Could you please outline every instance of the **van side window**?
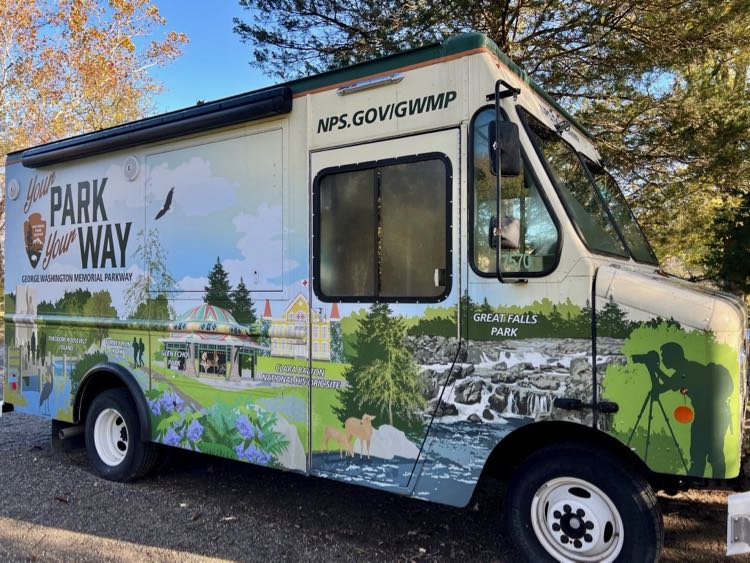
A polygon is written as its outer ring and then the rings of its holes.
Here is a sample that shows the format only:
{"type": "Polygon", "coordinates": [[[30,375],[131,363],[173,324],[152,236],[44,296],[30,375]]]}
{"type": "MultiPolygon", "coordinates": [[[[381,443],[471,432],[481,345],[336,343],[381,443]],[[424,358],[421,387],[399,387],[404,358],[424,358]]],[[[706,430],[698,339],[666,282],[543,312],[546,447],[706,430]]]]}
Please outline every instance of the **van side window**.
{"type": "Polygon", "coordinates": [[[396,159],[338,171],[325,172],[317,179],[314,248],[315,289],[319,296],[330,299],[351,300],[370,298],[386,301],[407,300],[438,300],[449,292],[448,258],[449,220],[450,162],[441,155],[427,155],[420,158],[396,159]]]}
{"type": "MultiPolygon", "coordinates": [[[[501,257],[503,273],[539,274],[551,271],[556,262],[559,240],[558,230],[543,200],[533,177],[525,167],[519,177],[502,179],[501,226],[501,257]]],[[[471,211],[472,215],[471,260],[478,273],[492,275],[496,274],[496,249],[490,245],[491,224],[497,215],[496,177],[490,173],[487,132],[488,126],[495,118],[494,108],[487,108],[475,116],[472,127],[472,160],[471,211]]]]}

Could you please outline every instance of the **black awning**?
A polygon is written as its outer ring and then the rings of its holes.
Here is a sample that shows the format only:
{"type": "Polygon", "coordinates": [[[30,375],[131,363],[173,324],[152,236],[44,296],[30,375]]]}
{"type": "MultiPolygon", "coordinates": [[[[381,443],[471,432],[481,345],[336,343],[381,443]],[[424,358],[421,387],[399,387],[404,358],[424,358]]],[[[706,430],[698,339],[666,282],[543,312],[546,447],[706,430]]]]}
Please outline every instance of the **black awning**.
{"type": "Polygon", "coordinates": [[[22,164],[26,167],[34,168],[153,142],[244,122],[289,113],[292,109],[292,90],[288,87],[278,87],[262,91],[227,98],[168,113],[38,146],[24,151],[21,157],[22,164]]]}

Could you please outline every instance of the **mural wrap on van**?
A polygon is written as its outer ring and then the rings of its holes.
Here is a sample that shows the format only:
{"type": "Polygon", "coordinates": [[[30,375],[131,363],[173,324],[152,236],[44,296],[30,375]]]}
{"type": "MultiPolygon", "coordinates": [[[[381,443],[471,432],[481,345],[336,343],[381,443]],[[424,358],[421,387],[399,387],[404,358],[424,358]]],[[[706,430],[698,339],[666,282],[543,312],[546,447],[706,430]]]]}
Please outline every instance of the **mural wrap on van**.
{"type": "Polygon", "coordinates": [[[739,427],[741,399],[740,364],[741,352],[736,345],[719,341],[713,332],[683,326],[675,320],[658,318],[637,322],[630,320],[613,298],[603,304],[603,317],[614,320],[619,328],[598,326],[599,332],[609,336],[598,341],[611,340],[618,348],[608,364],[600,366],[602,399],[618,403],[618,412],[605,418],[606,430],[638,454],[652,470],[661,473],[720,479],[736,477],[739,473],[742,433],[739,427]]]}
{"type": "MultiPolygon", "coordinates": [[[[23,410],[71,421],[73,399],[82,376],[95,364],[111,360],[127,367],[143,386],[151,412],[153,439],[168,445],[274,467],[305,471],[308,445],[307,385],[314,385],[311,436],[313,470],[335,478],[398,490],[413,487],[414,495],[455,504],[466,503],[493,447],[510,432],[533,421],[563,419],[590,424],[590,415],[554,409],[555,397],[591,399],[591,341],[585,337],[591,308],[543,301],[524,308],[479,306],[466,297],[460,302],[470,319],[468,331],[476,335],[462,352],[456,336],[456,310],[427,306],[420,317],[394,317],[384,303],[342,314],[345,304],[332,304],[327,312],[311,311],[303,294],[275,309],[267,299],[260,314],[241,285],[222,306],[207,303],[193,308],[169,322],[170,331],[147,332],[21,324],[9,325],[9,374],[5,397],[23,410]],[[310,368],[302,357],[309,343],[296,337],[295,327],[305,334],[310,313],[317,353],[310,368]],[[521,323],[511,337],[495,323],[521,323]],[[244,307],[246,324],[238,322],[229,311],[244,307]]],[[[618,403],[618,413],[600,416],[600,426],[630,447],[656,472],[721,478],[736,471],[739,433],[729,399],[738,389],[737,351],[705,332],[685,330],[672,320],[629,322],[613,301],[601,310],[596,358],[602,399],[618,403]]],[[[54,303],[39,302],[36,313],[84,314],[95,310],[116,316],[107,292],[76,290],[54,303]]],[[[5,295],[11,313],[19,296],[29,302],[31,292],[19,286],[18,293],[5,295]]],[[[208,276],[226,277],[219,261],[208,276]]]]}
{"type": "MultiPolygon", "coordinates": [[[[487,458],[505,436],[530,423],[554,419],[592,425],[592,412],[555,409],[555,398],[576,398],[587,403],[593,398],[591,304],[540,298],[521,305],[497,302],[491,295],[477,302],[454,287],[443,304],[322,303],[311,298],[307,217],[281,197],[281,130],[280,129],[146,156],[142,183],[121,163],[88,164],[47,173],[44,179],[23,168],[15,179],[28,190],[8,218],[9,245],[7,249],[6,342],[8,353],[5,399],[21,411],[73,422],[73,402],[83,377],[97,364],[110,361],[130,370],[148,400],[153,440],[168,445],[258,464],[331,477],[457,505],[468,502],[487,458]],[[243,189],[248,181],[264,189],[243,189]]],[[[739,393],[737,351],[704,332],[690,331],[667,319],[633,320],[613,301],[597,304],[596,363],[600,396],[619,404],[619,412],[600,419],[601,427],[635,450],[653,469],[677,474],[731,476],[736,473],[740,429],[731,425],[740,417],[726,401],[739,393]]]]}

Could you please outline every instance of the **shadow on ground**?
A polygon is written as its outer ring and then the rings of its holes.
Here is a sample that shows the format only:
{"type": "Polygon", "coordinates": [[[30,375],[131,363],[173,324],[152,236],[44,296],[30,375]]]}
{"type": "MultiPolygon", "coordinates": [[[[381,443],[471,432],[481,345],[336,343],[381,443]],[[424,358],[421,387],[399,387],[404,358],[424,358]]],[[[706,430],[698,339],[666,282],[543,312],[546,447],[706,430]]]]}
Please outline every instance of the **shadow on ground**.
{"type": "MultiPolygon", "coordinates": [[[[173,449],[156,475],[129,485],[104,481],[94,475],[82,451],[63,453],[52,450],[49,440],[49,422],[16,414],[0,418],[0,560],[59,559],[128,561],[148,559],[171,560],[197,559],[201,556],[237,560],[294,560],[365,561],[373,560],[518,561],[521,554],[514,551],[500,524],[502,486],[490,480],[482,483],[470,505],[463,509],[441,506],[370,489],[253,466],[173,449]]],[[[721,560],[725,549],[725,493],[716,491],[693,491],[673,497],[660,496],[666,531],[664,561],[721,560]]]]}

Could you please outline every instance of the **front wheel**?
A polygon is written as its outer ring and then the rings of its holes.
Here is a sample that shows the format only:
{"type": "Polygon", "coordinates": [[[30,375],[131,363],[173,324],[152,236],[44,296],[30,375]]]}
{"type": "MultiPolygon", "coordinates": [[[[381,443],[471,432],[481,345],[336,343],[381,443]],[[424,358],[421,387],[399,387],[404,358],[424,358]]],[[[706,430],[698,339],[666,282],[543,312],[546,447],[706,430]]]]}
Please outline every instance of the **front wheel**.
{"type": "Polygon", "coordinates": [[[86,419],[85,439],[88,458],[97,473],[104,478],[115,481],[129,481],[145,475],[153,468],[158,456],[158,446],[150,442],[145,442],[140,439],[140,426],[135,405],[127,389],[117,388],[105,391],[96,397],[89,408],[86,419]]]}
{"type": "Polygon", "coordinates": [[[657,561],[663,542],[663,522],[655,495],[649,484],[625,463],[599,450],[582,445],[568,444],[547,447],[533,454],[518,467],[509,483],[505,505],[506,524],[521,552],[533,561],[549,560],[591,562],[610,561],[657,561]]]}

